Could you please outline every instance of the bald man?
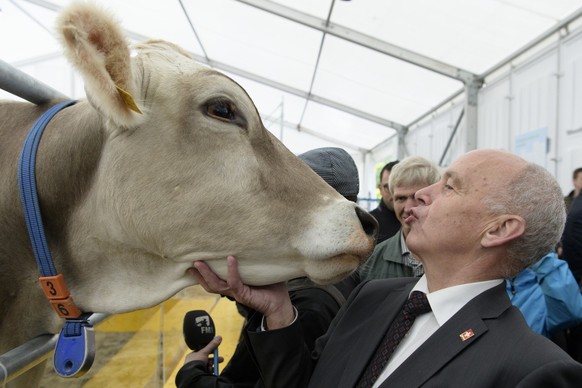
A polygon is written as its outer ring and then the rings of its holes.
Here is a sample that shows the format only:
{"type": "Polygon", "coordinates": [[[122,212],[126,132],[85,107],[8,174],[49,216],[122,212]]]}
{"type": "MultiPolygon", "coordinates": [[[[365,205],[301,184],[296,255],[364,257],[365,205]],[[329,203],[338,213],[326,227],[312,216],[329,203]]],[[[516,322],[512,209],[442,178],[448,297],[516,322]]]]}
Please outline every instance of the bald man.
{"type": "Polygon", "coordinates": [[[302,333],[283,283],[258,288],[244,285],[239,277],[235,257],[229,257],[229,274],[227,280],[221,280],[203,263],[195,262],[193,272],[206,290],[225,292],[260,311],[248,325],[247,340],[268,386],[301,387],[542,387],[576,387],[582,380],[582,367],[556,345],[530,329],[518,309],[512,306],[506,292],[504,278],[515,275],[552,249],[561,236],[565,221],[565,206],[559,185],[547,171],[512,154],[496,150],[476,150],[463,155],[445,171],[440,181],[416,192],[417,205],[404,222],[410,227],[406,242],[422,263],[426,273],[420,278],[407,278],[372,280],[356,288],[323,337],[319,338],[311,355],[302,343],[302,333]],[[407,318],[414,323],[408,333],[387,359],[387,363],[376,364],[376,351],[381,348],[385,335],[405,304],[417,305],[408,301],[409,295],[424,295],[429,308],[413,308],[417,318],[407,318]]]}

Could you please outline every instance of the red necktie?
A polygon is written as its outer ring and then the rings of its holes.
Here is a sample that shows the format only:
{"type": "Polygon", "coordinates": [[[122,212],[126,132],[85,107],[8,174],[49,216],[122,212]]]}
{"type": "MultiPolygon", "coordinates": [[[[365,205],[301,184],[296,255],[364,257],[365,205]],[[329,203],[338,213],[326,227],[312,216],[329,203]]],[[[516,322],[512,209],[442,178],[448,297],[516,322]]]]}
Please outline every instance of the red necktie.
{"type": "Polygon", "coordinates": [[[409,298],[391,325],[381,344],[380,344],[358,383],[357,388],[371,388],[383,370],[393,352],[409,330],[417,316],[432,310],[425,294],[419,291],[413,291],[409,298]]]}

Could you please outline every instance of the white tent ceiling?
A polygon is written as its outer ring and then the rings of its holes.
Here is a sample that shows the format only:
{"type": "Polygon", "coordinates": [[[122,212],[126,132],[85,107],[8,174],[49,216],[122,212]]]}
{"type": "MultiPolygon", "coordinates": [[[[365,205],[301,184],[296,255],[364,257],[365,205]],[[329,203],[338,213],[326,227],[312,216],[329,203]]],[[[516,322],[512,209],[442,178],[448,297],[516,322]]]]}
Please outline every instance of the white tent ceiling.
{"type": "MultiPolygon", "coordinates": [[[[291,150],[298,153],[314,147],[334,144],[367,153],[395,134],[395,129],[405,128],[461,90],[465,78],[483,75],[565,19],[581,11],[582,0],[354,0],[350,1],[318,0],[267,1],[263,0],[102,0],[98,1],[115,13],[132,39],[161,38],[177,43],[202,61],[228,74],[243,86],[254,100],[268,128],[282,139],[291,150]]],[[[64,0],[0,0],[0,58],[71,97],[82,97],[82,88],[62,75],[63,62],[60,47],[52,35],[56,12],[70,1],[64,0]]]]}

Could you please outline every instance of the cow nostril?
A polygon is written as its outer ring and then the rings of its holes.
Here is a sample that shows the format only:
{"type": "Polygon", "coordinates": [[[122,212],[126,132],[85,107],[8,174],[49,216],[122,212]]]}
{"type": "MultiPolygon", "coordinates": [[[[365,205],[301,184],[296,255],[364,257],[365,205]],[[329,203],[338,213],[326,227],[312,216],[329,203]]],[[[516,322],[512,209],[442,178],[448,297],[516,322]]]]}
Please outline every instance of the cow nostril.
{"type": "Polygon", "coordinates": [[[359,219],[364,231],[367,235],[375,238],[379,228],[377,220],[367,212],[360,208],[361,207],[356,207],[355,209],[357,217],[359,219]]]}

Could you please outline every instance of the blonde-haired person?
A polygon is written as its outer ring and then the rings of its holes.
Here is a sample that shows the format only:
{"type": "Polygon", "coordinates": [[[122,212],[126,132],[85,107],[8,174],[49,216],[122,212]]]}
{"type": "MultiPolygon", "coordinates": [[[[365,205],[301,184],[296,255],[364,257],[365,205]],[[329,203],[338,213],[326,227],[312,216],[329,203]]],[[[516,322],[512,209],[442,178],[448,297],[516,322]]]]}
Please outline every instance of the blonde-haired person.
{"type": "Polygon", "coordinates": [[[393,197],[394,209],[396,215],[402,226],[394,236],[377,245],[371,257],[357,270],[358,282],[376,278],[422,276],[423,272],[422,265],[409,250],[405,240],[411,227],[404,222],[410,215],[410,210],[419,203],[414,194],[419,190],[440,181],[441,171],[435,163],[421,156],[409,156],[398,163],[392,170],[389,180],[389,189],[393,197]]]}

